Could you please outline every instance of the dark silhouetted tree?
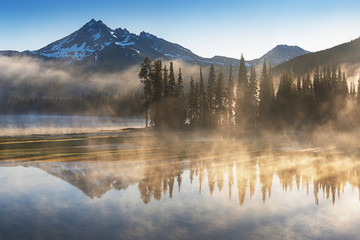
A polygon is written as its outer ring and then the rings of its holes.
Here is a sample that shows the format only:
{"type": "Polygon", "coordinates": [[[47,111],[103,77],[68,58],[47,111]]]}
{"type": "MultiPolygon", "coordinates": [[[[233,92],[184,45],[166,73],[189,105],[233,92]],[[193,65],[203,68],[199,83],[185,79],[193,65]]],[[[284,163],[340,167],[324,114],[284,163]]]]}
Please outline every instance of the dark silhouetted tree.
{"type": "Polygon", "coordinates": [[[232,65],[230,65],[229,74],[228,84],[227,89],[227,106],[228,124],[231,125],[233,124],[234,120],[234,102],[235,98],[234,93],[234,89],[235,81],[232,72],[232,65]]]}
{"type": "Polygon", "coordinates": [[[161,127],[162,124],[164,119],[162,99],[163,93],[163,85],[162,68],[162,64],[161,60],[155,60],[153,66],[152,77],[153,83],[152,88],[153,86],[153,94],[151,108],[151,119],[155,127],[161,127]]]}
{"type": "Polygon", "coordinates": [[[209,116],[208,114],[209,119],[209,123],[211,127],[216,125],[216,81],[216,76],[215,69],[213,64],[211,64],[209,72],[208,83],[207,88],[207,92],[209,108],[209,116]]]}
{"type": "Polygon", "coordinates": [[[236,93],[236,102],[235,117],[235,121],[237,126],[243,129],[246,121],[244,106],[245,102],[245,93],[247,92],[248,84],[248,78],[246,66],[244,57],[241,54],[240,64],[239,69],[237,86],[236,93]]]}
{"type": "Polygon", "coordinates": [[[181,70],[181,68],[179,68],[179,72],[176,87],[176,107],[177,111],[176,112],[176,126],[177,128],[181,128],[184,126],[186,118],[186,108],[187,110],[186,104],[186,100],[184,92],[183,80],[181,70]]]}
{"type": "Polygon", "coordinates": [[[270,67],[268,72],[267,68],[266,61],[264,60],[261,78],[260,80],[259,107],[259,120],[262,127],[266,127],[266,124],[269,123],[270,119],[272,118],[274,99],[274,91],[272,78],[271,67],[270,67]]]}
{"type": "Polygon", "coordinates": [[[250,112],[249,113],[250,115],[248,124],[248,129],[256,129],[257,125],[258,111],[258,89],[256,75],[255,67],[253,66],[251,66],[250,77],[249,81],[250,83],[250,95],[249,108],[250,112]]]}
{"type": "Polygon", "coordinates": [[[149,111],[150,106],[152,99],[152,89],[151,70],[151,60],[147,57],[146,56],[142,64],[141,65],[140,70],[138,75],[144,85],[144,92],[143,96],[145,100],[144,105],[146,111],[145,115],[146,121],[146,127],[148,127],[149,111]]]}
{"type": "Polygon", "coordinates": [[[220,126],[222,124],[224,119],[225,119],[226,109],[226,95],[225,82],[224,75],[222,70],[221,69],[218,75],[216,87],[216,97],[215,95],[216,103],[216,111],[217,121],[220,126]]]}
{"type": "Polygon", "coordinates": [[[202,70],[200,67],[200,81],[199,85],[200,103],[200,111],[199,122],[201,127],[204,128],[209,127],[209,110],[208,97],[205,85],[205,83],[202,72],[202,70]]]}

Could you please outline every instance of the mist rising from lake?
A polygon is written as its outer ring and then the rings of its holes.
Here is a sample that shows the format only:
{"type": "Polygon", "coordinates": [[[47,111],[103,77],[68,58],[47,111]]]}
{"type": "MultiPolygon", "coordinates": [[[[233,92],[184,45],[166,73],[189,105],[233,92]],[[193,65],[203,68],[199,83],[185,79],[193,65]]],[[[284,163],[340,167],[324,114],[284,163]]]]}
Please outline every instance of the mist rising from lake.
{"type": "Polygon", "coordinates": [[[99,116],[74,116],[52,115],[0,115],[0,136],[17,136],[37,134],[43,135],[44,134],[61,134],[84,133],[94,133],[104,131],[112,131],[119,130],[123,128],[139,128],[145,126],[144,120],[140,118],[122,118],[99,116]]]}

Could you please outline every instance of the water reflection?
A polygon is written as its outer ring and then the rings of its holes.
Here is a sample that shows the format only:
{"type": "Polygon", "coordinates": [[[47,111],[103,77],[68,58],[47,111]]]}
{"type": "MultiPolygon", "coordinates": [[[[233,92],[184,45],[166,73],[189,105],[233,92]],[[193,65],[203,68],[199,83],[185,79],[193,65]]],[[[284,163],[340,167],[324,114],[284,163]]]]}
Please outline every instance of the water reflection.
{"type": "MultiPolygon", "coordinates": [[[[226,157],[222,157],[220,153],[215,157],[201,153],[194,154],[193,152],[180,154],[174,149],[157,149],[147,156],[151,159],[127,161],[102,161],[34,162],[30,161],[22,162],[1,162],[0,167],[11,167],[15,166],[36,167],[75,186],[91,199],[100,198],[110,190],[124,190],[133,185],[137,185],[141,200],[146,204],[154,200],[161,201],[164,194],[173,199],[174,191],[181,192],[182,188],[187,188],[187,185],[182,186],[184,178],[188,178],[190,185],[197,185],[199,194],[203,194],[205,188],[211,197],[215,192],[227,194],[229,200],[233,198],[236,191],[240,207],[245,203],[246,195],[250,201],[254,196],[256,191],[260,191],[263,203],[272,197],[272,188],[279,188],[284,192],[305,190],[307,195],[313,195],[315,204],[319,204],[319,198],[330,199],[334,205],[336,198],[340,198],[347,183],[360,190],[360,162],[356,156],[350,156],[336,152],[332,153],[321,149],[307,149],[299,151],[276,151],[272,150],[256,151],[241,151],[226,153],[226,157]],[[154,159],[153,155],[162,157],[168,156],[164,159],[154,159]],[[274,180],[278,180],[279,184],[274,186],[274,180]]],[[[144,156],[136,152],[135,157],[144,156]]]]}
{"type": "Polygon", "coordinates": [[[248,145],[236,140],[193,140],[171,145],[166,142],[153,142],[148,134],[131,134],[123,133],[119,135],[73,136],[40,138],[32,137],[27,138],[5,139],[0,144],[0,239],[357,239],[360,221],[359,180],[360,162],[355,150],[324,147],[310,148],[305,144],[298,144],[282,142],[270,145],[257,140],[248,145]]]}

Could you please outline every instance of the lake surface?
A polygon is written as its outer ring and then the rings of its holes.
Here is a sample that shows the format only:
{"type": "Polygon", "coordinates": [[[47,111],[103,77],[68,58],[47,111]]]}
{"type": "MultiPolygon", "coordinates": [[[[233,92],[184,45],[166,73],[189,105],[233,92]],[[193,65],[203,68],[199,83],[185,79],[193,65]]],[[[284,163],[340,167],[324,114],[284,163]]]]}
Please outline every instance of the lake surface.
{"type": "Polygon", "coordinates": [[[124,132],[108,135],[92,135],[8,138],[0,138],[0,239],[358,239],[360,232],[360,204],[359,197],[360,175],[360,163],[357,150],[332,146],[314,146],[285,139],[268,140],[252,139],[244,141],[231,139],[213,138],[201,139],[195,137],[172,142],[165,137],[142,131],[124,132]]]}
{"type": "Polygon", "coordinates": [[[122,118],[99,116],[72,116],[50,115],[0,115],[0,136],[12,136],[36,134],[60,134],[83,133],[106,131],[112,131],[127,127],[138,128],[145,127],[145,120],[140,118],[122,118]]]}

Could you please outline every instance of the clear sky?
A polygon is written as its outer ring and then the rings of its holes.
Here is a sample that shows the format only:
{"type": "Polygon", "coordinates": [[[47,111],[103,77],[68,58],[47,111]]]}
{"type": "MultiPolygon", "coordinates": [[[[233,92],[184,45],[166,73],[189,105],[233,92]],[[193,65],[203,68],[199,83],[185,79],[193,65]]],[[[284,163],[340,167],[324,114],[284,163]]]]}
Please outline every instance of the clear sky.
{"type": "Polygon", "coordinates": [[[131,32],[139,34],[142,30],[148,32],[172,42],[177,43],[204,57],[219,55],[237,58],[243,53],[246,59],[251,59],[259,57],[274,47],[279,44],[297,45],[309,51],[316,51],[328,48],[360,37],[360,0],[276,0],[272,1],[258,0],[224,0],[220,1],[200,0],[168,0],[164,1],[154,0],[149,1],[141,0],[96,0],[30,0],[5,0],[0,2],[0,50],[36,50],[75,31],[93,18],[101,20],[111,28],[126,28],[131,32]]]}

